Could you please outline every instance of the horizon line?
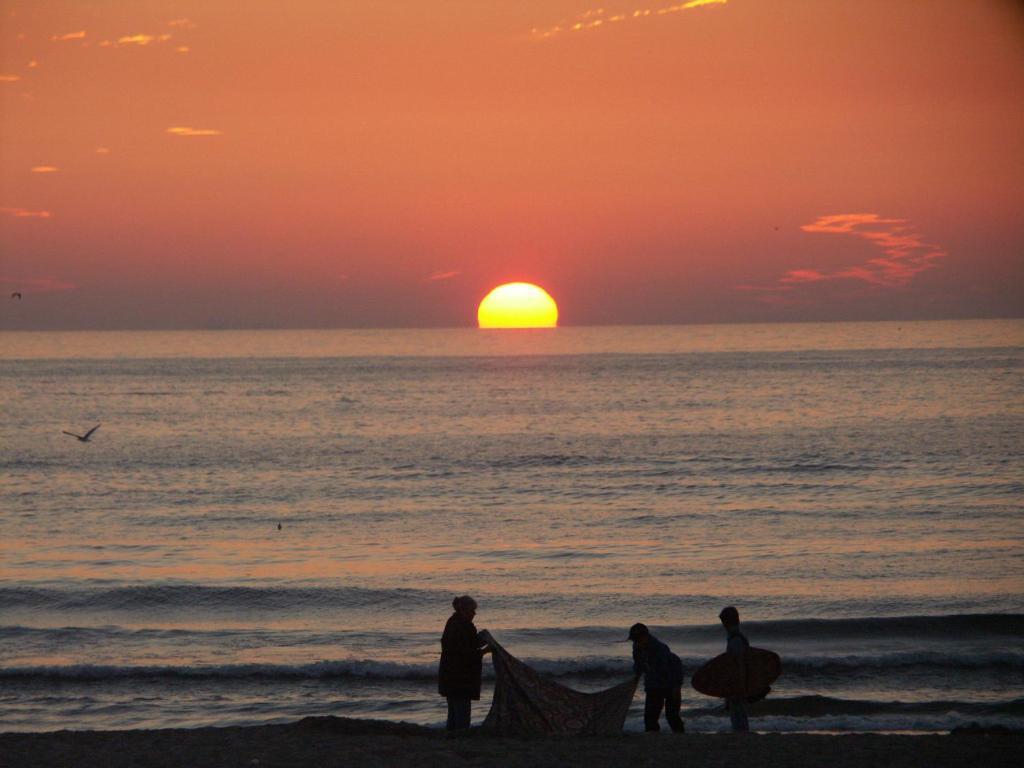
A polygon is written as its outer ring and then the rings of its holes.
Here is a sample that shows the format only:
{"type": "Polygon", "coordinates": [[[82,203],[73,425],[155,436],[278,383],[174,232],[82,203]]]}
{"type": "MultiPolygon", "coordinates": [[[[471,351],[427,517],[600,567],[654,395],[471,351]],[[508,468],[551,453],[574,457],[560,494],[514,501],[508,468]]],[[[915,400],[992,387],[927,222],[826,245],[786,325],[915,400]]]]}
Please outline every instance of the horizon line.
{"type": "Polygon", "coordinates": [[[1024,314],[1012,316],[1001,315],[962,317],[905,318],[795,320],[757,320],[620,323],[572,324],[534,328],[482,328],[472,325],[331,326],[251,326],[245,325],[221,327],[201,326],[176,327],[52,328],[0,328],[0,333],[121,333],[132,332],[147,333],[236,332],[269,331],[274,332],[343,331],[412,331],[467,330],[493,332],[556,332],[561,328],[579,329],[586,328],[638,328],[777,325],[801,325],[915,323],[1005,321],[1024,321],[1024,314]]]}

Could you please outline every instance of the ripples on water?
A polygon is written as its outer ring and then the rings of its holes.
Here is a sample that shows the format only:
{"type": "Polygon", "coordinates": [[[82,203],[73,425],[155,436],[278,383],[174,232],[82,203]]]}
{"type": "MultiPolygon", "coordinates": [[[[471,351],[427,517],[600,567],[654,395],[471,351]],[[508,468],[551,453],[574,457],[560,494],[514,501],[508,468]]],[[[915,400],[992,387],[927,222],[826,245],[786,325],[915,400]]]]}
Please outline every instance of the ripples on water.
{"type": "MultiPolygon", "coordinates": [[[[434,723],[444,716],[431,683],[439,633],[453,593],[474,592],[482,602],[477,626],[493,629],[510,650],[584,686],[609,684],[628,668],[621,627],[647,620],[693,665],[722,645],[714,620],[723,603],[739,604],[756,644],[773,646],[791,661],[761,724],[781,728],[947,727],[962,718],[1021,723],[1024,692],[1021,509],[1024,323],[1000,322],[559,330],[507,335],[466,331],[144,334],[5,334],[0,372],[4,396],[0,491],[6,534],[0,545],[0,729],[254,722],[322,713],[375,715],[434,723]],[[103,423],[88,446],[61,435],[60,429],[103,423]],[[930,616],[944,619],[893,618],[896,624],[862,624],[860,618],[930,616]]],[[[686,703],[699,730],[721,724],[694,693],[686,703]]]]}

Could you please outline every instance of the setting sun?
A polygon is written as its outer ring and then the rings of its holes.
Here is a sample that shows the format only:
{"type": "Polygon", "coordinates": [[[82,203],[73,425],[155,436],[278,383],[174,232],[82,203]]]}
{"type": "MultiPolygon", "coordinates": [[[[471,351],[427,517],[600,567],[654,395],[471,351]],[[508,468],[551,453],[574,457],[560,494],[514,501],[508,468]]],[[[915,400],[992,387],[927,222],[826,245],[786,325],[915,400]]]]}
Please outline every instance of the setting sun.
{"type": "Polygon", "coordinates": [[[554,300],[543,288],[529,283],[518,282],[504,284],[493,289],[480,303],[478,309],[478,323],[480,328],[552,328],[557,326],[558,309],[554,300]]]}

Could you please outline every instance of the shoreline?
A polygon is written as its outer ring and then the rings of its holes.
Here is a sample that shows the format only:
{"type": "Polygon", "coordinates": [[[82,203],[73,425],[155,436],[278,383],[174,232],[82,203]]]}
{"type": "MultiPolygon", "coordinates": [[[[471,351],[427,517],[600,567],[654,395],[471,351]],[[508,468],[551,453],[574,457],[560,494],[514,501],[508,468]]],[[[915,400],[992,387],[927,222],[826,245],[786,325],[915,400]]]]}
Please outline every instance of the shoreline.
{"type": "Polygon", "coordinates": [[[1024,751],[1024,732],[961,728],[951,733],[923,735],[865,733],[845,734],[694,734],[690,735],[626,733],[605,737],[503,737],[477,729],[452,740],[442,730],[404,723],[336,717],[307,717],[292,724],[119,731],[61,731],[41,733],[0,733],[0,768],[42,766],[74,768],[136,766],[174,767],[235,766],[297,768],[309,766],[361,766],[371,764],[398,766],[588,766],[651,765],[683,760],[690,767],[734,765],[782,768],[828,764],[832,768],[855,768],[880,765],[909,766],[1015,765],[1024,751]]]}

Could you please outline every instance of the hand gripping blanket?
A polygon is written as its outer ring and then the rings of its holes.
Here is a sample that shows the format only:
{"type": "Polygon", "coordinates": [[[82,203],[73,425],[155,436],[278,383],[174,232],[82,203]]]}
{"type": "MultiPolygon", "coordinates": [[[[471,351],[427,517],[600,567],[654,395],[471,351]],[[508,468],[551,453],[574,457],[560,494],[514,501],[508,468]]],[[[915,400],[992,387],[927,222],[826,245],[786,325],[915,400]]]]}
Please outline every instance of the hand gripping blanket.
{"type": "Polygon", "coordinates": [[[492,707],[482,725],[483,729],[492,729],[503,735],[576,734],[609,734],[621,732],[637,686],[637,680],[633,678],[614,687],[593,693],[585,693],[573,690],[547,678],[511,655],[485,630],[479,636],[491,646],[496,678],[492,707]]]}

